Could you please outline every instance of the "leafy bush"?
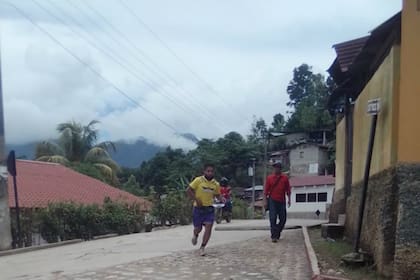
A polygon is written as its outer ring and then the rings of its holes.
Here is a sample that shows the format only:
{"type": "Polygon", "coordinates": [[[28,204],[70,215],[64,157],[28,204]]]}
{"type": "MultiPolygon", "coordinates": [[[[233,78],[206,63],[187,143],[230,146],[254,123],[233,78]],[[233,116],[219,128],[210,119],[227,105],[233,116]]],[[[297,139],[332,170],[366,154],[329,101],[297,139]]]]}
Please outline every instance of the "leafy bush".
{"type": "Polygon", "coordinates": [[[235,219],[248,219],[250,215],[249,214],[248,205],[244,200],[237,198],[233,201],[232,216],[232,218],[235,219]]]}
{"type": "MultiPolygon", "coordinates": [[[[57,242],[61,240],[79,239],[89,240],[95,236],[112,233],[124,234],[137,233],[144,229],[145,215],[138,205],[130,205],[125,203],[112,201],[106,198],[103,206],[93,205],[82,205],[71,203],[53,203],[42,209],[21,212],[21,222],[23,235],[23,239],[25,246],[30,246],[32,242],[31,234],[38,231],[47,242],[57,242]]],[[[14,244],[17,244],[17,236],[16,223],[13,219],[12,229],[14,244]]],[[[16,215],[12,212],[12,216],[16,215]]]]}
{"type": "Polygon", "coordinates": [[[169,223],[169,225],[179,224],[184,225],[191,223],[192,219],[192,202],[187,197],[184,190],[171,190],[165,195],[161,196],[155,201],[154,206],[152,210],[152,215],[163,225],[169,223]]]}

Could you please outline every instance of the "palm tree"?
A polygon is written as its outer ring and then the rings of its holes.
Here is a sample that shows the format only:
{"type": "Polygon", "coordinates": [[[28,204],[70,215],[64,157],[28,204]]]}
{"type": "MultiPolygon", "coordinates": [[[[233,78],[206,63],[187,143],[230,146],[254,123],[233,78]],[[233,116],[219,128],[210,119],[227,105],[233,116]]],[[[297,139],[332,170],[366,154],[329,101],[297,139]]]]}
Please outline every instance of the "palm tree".
{"type": "Polygon", "coordinates": [[[59,124],[56,128],[60,134],[58,141],[54,142],[48,141],[43,141],[37,145],[35,154],[36,160],[59,163],[64,165],[68,165],[71,163],[90,163],[99,169],[102,174],[112,181],[116,178],[116,174],[119,169],[119,167],[117,163],[113,161],[108,151],[111,149],[115,151],[115,146],[113,142],[108,141],[100,143],[97,143],[98,131],[94,126],[100,122],[93,119],[88,125],[84,126],[81,124],[73,121],[59,124]]]}

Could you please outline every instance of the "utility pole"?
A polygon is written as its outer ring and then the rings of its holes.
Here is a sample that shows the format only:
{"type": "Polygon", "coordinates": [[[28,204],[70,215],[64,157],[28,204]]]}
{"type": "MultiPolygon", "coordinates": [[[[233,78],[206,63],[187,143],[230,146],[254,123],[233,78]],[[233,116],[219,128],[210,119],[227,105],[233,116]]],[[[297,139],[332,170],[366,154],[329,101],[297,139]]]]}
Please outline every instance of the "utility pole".
{"type": "Polygon", "coordinates": [[[256,164],[256,160],[255,158],[251,158],[252,165],[253,166],[249,167],[248,173],[251,178],[252,176],[252,193],[251,210],[251,218],[254,219],[255,215],[255,172],[256,174],[255,168],[256,164]]]}
{"type": "Polygon", "coordinates": [[[8,196],[8,183],[7,185],[8,173],[7,168],[5,164],[5,138],[4,121],[3,98],[2,83],[1,60],[1,40],[0,43],[0,250],[6,250],[11,248],[12,238],[11,233],[10,214],[8,196]]]}

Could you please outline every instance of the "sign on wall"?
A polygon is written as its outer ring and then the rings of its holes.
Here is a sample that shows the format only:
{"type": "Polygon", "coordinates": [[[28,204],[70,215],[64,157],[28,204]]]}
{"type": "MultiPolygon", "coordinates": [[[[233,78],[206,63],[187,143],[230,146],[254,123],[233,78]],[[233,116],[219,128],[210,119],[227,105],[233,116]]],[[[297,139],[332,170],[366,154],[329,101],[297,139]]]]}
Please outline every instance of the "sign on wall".
{"type": "Polygon", "coordinates": [[[377,115],[379,113],[380,109],[380,99],[378,98],[376,99],[374,99],[368,100],[367,109],[367,113],[371,115],[377,115]]]}

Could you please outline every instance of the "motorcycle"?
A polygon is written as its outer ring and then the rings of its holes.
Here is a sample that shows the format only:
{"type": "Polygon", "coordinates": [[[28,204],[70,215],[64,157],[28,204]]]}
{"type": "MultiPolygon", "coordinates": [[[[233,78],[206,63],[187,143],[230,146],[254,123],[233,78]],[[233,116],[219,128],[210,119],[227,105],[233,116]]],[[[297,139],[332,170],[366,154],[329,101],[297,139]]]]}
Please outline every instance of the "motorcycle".
{"type": "Polygon", "coordinates": [[[223,221],[221,220],[226,220],[227,223],[230,223],[232,218],[232,202],[230,201],[225,202],[227,203],[222,203],[218,201],[216,201],[213,205],[213,206],[215,209],[215,219],[217,224],[219,224],[223,221]]]}

